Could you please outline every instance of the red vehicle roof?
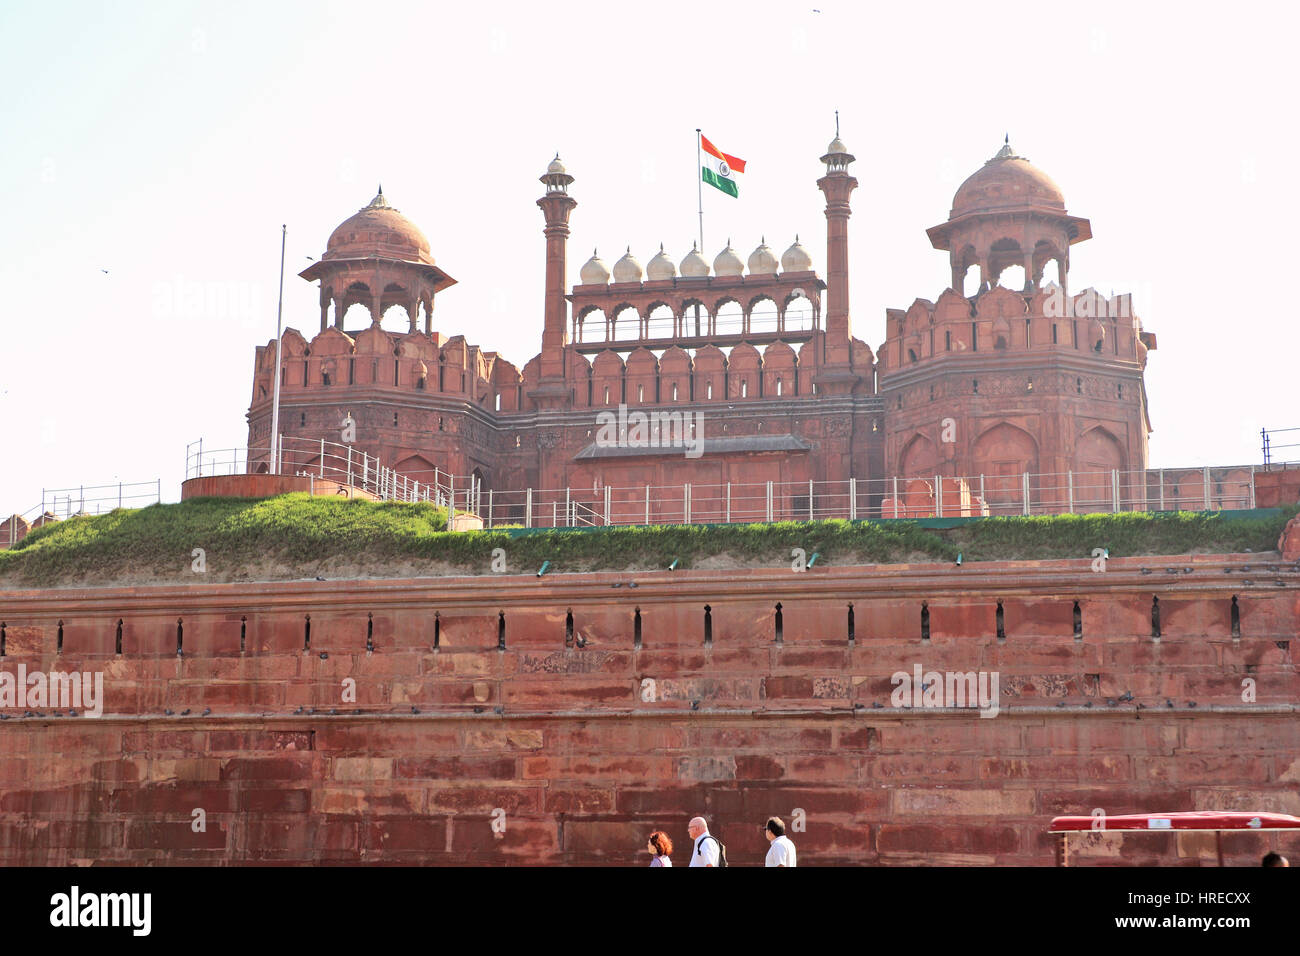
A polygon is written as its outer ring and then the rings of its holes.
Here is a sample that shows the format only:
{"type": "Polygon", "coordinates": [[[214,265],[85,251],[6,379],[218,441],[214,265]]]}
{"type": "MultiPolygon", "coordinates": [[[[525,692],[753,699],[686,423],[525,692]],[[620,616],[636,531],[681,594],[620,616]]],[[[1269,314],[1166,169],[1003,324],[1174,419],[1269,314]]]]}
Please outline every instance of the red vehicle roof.
{"type": "Polygon", "coordinates": [[[1053,819],[1049,831],[1053,833],[1088,831],[1204,831],[1300,829],[1300,817],[1280,813],[1231,811],[1200,811],[1194,812],[1154,813],[1098,816],[1061,816],[1053,819]]]}

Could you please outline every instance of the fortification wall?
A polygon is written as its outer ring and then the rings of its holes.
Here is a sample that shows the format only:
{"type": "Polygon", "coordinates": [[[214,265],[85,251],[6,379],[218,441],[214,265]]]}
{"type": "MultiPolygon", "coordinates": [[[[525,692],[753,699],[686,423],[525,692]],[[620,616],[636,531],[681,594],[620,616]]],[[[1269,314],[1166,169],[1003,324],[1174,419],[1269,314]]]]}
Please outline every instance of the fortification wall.
{"type": "MultiPolygon", "coordinates": [[[[0,863],[133,862],[633,863],[655,827],[681,838],[674,862],[687,863],[686,819],[703,812],[737,863],[762,861],[762,820],[803,810],[807,830],[794,834],[804,863],[1051,863],[1047,825],[1053,814],[1226,808],[1300,812],[1300,684],[1290,647],[1300,615],[1300,570],[1269,555],[1115,559],[1099,574],[1088,561],[756,571],[526,576],[2,592],[3,672],[103,672],[104,716],[52,716],[51,705],[1,710],[0,735],[0,863]],[[894,673],[997,673],[997,716],[981,717],[975,708],[893,707],[894,673]],[[191,825],[196,808],[207,814],[203,833],[191,825]]],[[[1095,835],[1079,838],[1078,862],[1213,862],[1212,836],[1095,835]]],[[[1294,838],[1242,833],[1224,842],[1230,863],[1250,864],[1271,847],[1298,854],[1294,838]]]]}

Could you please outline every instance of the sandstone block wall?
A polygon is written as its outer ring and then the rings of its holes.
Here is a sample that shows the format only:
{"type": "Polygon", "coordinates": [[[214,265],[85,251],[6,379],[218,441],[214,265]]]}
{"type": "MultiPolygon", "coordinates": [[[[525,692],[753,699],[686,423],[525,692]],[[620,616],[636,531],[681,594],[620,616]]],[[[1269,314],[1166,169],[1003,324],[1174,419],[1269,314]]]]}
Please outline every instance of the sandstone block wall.
{"type": "MultiPolygon", "coordinates": [[[[1290,649],[1300,615],[1300,571],[1265,555],[1117,559],[1095,574],[1087,561],[778,571],[598,574],[29,591],[0,593],[0,672],[102,672],[104,717],[55,715],[53,704],[0,710],[0,862],[638,863],[649,831],[664,828],[680,843],[673,862],[687,863],[686,819],[704,813],[737,863],[760,863],[766,844],[759,829],[768,815],[803,816],[807,829],[794,833],[803,864],[1052,863],[1051,816],[1072,813],[1251,808],[1300,814],[1300,683],[1290,649]],[[894,707],[895,673],[998,675],[997,716],[968,707],[894,707]]],[[[1212,835],[1076,836],[1076,862],[1213,863],[1212,835]]],[[[1242,833],[1224,843],[1231,863],[1252,863],[1269,848],[1300,854],[1300,838],[1242,833]]]]}

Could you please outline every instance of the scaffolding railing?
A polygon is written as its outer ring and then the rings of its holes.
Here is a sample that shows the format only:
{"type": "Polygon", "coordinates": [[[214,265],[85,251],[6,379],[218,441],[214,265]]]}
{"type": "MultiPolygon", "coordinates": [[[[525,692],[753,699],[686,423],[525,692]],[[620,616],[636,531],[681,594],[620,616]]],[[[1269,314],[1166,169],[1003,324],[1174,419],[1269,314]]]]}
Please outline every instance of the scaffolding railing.
{"type": "MultiPolygon", "coordinates": [[[[454,511],[477,513],[482,490],[479,476],[456,476],[436,468],[430,473],[397,471],[369,453],[349,444],[284,436],[280,445],[278,474],[334,482],[357,489],[376,499],[409,502],[429,502],[444,507],[455,504],[454,511]]],[[[202,477],[270,473],[272,456],[270,447],[225,448],[219,449],[205,448],[202,439],[186,445],[186,480],[202,477]]]]}
{"type": "Polygon", "coordinates": [[[29,531],[50,522],[64,520],[76,516],[106,513],[122,507],[136,508],[161,502],[161,479],[142,482],[122,482],[94,485],[81,485],[64,488],[43,488],[40,504],[0,519],[0,549],[12,547],[24,538],[29,531]]]}
{"type": "Polygon", "coordinates": [[[1051,473],[1005,472],[958,476],[932,475],[832,481],[769,481],[627,486],[596,484],[588,488],[490,490],[483,493],[478,511],[486,527],[517,526],[539,528],[666,524],[705,524],[844,519],[893,519],[1176,511],[1240,510],[1254,508],[1256,465],[1127,471],[1115,469],[1051,473]]]}

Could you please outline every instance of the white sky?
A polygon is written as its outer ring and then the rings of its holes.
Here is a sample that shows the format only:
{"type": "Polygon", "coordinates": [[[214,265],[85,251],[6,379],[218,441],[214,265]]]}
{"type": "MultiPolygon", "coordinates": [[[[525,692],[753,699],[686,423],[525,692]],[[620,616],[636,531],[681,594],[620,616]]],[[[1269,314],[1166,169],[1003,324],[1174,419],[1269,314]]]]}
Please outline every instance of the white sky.
{"type": "Polygon", "coordinates": [[[824,275],[824,206],[815,182],[838,108],[844,140],[858,157],[850,234],[853,332],[876,349],[884,337],[884,309],[938,296],[948,281],[947,255],[931,249],[923,230],[946,219],[954,189],[1010,136],[1013,146],[1062,185],[1070,213],[1091,218],[1095,239],[1072,247],[1071,288],[1134,292],[1135,309],[1160,342],[1147,367],[1153,466],[1259,462],[1259,427],[1298,426],[1295,194],[1295,7],[1039,3],[874,5],[815,0],[801,3],[454,3],[5,4],[0,11],[2,89],[0,279],[6,292],[0,341],[0,516],[37,505],[43,487],[162,478],[164,499],[178,498],[186,442],[203,437],[207,448],[243,445],[254,347],[274,336],[281,222],[289,225],[284,321],[310,336],[319,324],[316,287],[297,278],[337,224],[370,200],[377,186],[428,235],[436,261],[460,282],[437,298],[435,327],[496,350],[520,367],[540,349],[544,255],[539,176],[557,148],[575,179],[569,281],[595,246],[610,267],[628,244],[644,265],[661,242],[678,261],[697,233],[695,127],[749,164],[739,201],[713,191],[704,197],[707,259],[730,237],[744,259],[763,235],[778,255],[798,232],[824,275]]]}

